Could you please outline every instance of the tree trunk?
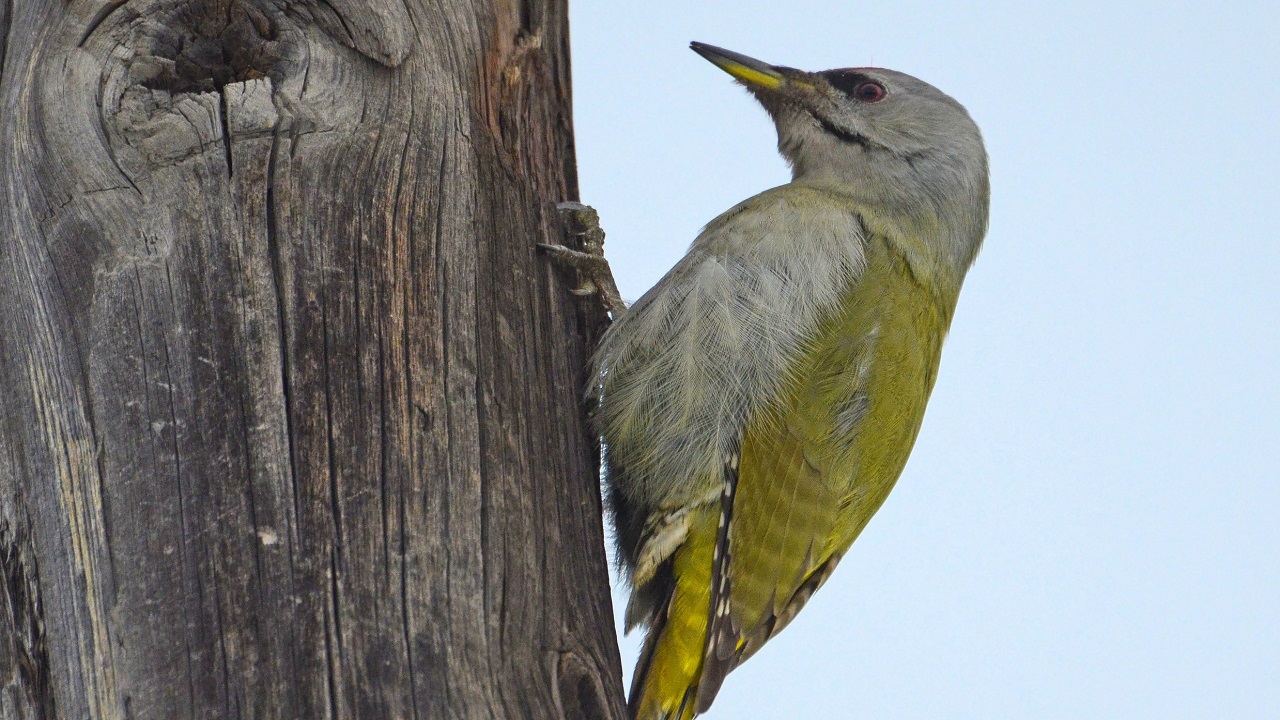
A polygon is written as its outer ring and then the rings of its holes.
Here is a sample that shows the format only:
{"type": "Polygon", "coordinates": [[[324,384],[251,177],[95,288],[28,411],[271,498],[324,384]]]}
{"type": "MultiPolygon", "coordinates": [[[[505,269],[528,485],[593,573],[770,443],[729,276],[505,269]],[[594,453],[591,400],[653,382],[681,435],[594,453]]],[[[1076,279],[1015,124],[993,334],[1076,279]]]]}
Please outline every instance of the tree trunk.
{"type": "Polygon", "coordinates": [[[533,244],[561,237],[553,203],[577,196],[572,140],[566,8],[561,0],[0,0],[0,422],[0,718],[603,718],[623,716],[620,670],[609,603],[594,446],[580,412],[587,349],[603,317],[576,307],[533,244]]]}

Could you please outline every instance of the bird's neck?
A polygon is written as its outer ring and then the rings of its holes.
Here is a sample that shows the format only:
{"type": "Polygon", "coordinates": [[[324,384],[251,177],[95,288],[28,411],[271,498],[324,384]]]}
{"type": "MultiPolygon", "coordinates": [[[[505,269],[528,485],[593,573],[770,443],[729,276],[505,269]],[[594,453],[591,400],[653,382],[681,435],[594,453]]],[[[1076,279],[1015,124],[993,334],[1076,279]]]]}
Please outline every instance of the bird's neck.
{"type": "Polygon", "coordinates": [[[986,215],[976,216],[972,209],[979,205],[971,196],[970,188],[955,192],[932,190],[915,178],[885,177],[862,166],[850,165],[833,170],[828,168],[816,171],[797,166],[792,184],[824,190],[840,196],[859,216],[867,232],[887,237],[909,261],[916,272],[959,284],[976,255],[985,231],[986,215]]]}

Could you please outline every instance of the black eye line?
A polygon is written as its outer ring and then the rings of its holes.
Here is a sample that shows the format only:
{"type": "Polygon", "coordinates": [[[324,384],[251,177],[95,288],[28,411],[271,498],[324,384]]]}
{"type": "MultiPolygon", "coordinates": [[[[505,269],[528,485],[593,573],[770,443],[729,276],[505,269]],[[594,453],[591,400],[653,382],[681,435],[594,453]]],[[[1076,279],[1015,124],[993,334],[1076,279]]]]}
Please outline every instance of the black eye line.
{"type": "Polygon", "coordinates": [[[830,71],[822,73],[832,87],[849,97],[855,98],[857,88],[864,83],[870,80],[867,76],[861,73],[850,71],[845,71],[833,72],[830,71]]]}
{"type": "Polygon", "coordinates": [[[842,141],[851,144],[856,144],[866,149],[870,149],[870,141],[864,136],[860,134],[845,130],[836,126],[826,119],[810,111],[810,116],[827,132],[842,141]]]}

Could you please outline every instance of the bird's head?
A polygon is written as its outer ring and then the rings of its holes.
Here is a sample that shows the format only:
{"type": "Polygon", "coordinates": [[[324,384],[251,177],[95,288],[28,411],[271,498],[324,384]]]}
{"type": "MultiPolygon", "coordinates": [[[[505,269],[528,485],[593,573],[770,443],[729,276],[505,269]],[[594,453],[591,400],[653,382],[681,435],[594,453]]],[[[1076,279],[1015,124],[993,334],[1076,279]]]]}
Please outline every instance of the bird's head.
{"type": "Polygon", "coordinates": [[[928,206],[938,220],[950,225],[958,221],[967,227],[957,229],[979,241],[985,230],[988,193],[987,157],[979,129],[961,104],[931,85],[907,74],[882,68],[851,68],[812,72],[771,65],[737,53],[695,42],[691,48],[745,85],[771,114],[777,128],[779,150],[791,166],[795,182],[829,188],[881,206],[909,208],[914,214],[928,206]]]}

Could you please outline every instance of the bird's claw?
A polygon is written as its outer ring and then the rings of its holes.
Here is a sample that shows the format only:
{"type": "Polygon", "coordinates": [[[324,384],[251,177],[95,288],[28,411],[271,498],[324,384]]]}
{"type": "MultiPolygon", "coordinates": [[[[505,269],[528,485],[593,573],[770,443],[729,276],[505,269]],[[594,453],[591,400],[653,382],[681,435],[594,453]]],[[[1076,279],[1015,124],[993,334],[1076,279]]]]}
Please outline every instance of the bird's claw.
{"type": "Polygon", "coordinates": [[[576,296],[597,296],[605,309],[616,319],[626,308],[619,293],[603,249],[605,235],[600,226],[598,214],[594,208],[577,202],[562,202],[555,206],[565,224],[565,233],[581,238],[582,250],[577,250],[558,244],[538,243],[537,247],[544,252],[559,265],[574,269],[578,277],[577,285],[569,291],[576,296]]]}

